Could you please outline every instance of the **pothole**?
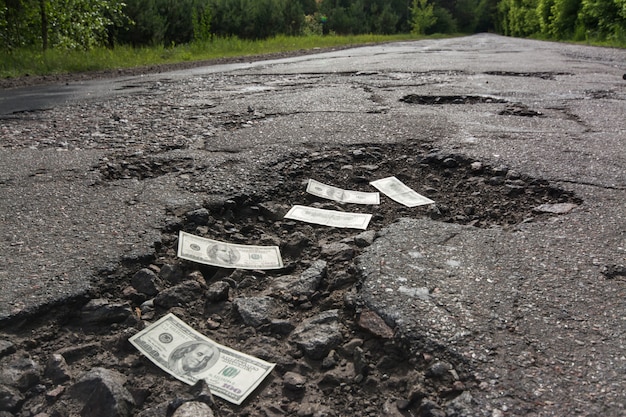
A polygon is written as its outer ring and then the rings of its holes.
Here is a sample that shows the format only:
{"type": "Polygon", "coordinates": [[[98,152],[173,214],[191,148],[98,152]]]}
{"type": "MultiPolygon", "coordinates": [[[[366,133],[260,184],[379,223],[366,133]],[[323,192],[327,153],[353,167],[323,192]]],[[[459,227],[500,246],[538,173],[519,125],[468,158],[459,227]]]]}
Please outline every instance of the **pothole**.
{"type": "Polygon", "coordinates": [[[584,93],[589,97],[593,99],[606,99],[615,100],[620,99],[620,98],[616,92],[612,90],[589,90],[584,93]]]}
{"type": "Polygon", "coordinates": [[[505,109],[497,113],[500,115],[514,116],[527,117],[544,117],[543,113],[530,109],[526,106],[521,104],[516,104],[512,105],[508,105],[505,109]]]}
{"type": "Polygon", "coordinates": [[[506,103],[506,100],[487,96],[463,95],[424,95],[410,94],[401,98],[400,101],[405,102],[410,104],[431,105],[456,104],[466,104],[489,103],[506,103]]]}
{"type": "Polygon", "coordinates": [[[488,71],[484,74],[491,75],[500,76],[523,77],[527,77],[540,78],[546,80],[555,80],[557,76],[564,76],[573,75],[572,73],[564,72],[521,72],[499,71],[488,71]]]}
{"type": "MultiPolygon", "coordinates": [[[[311,178],[340,188],[364,191],[373,191],[368,182],[394,175],[415,190],[435,201],[435,205],[407,209],[385,199],[376,207],[373,222],[378,225],[393,221],[400,215],[424,215],[440,221],[471,225],[477,227],[510,226],[540,219],[545,215],[534,212],[535,207],[545,204],[568,203],[579,204],[583,201],[570,192],[551,186],[547,181],[530,177],[505,166],[492,166],[463,156],[429,148],[429,144],[406,144],[371,146],[348,150],[338,148],[296,155],[289,159],[263,169],[267,174],[265,184],[281,184],[267,192],[273,201],[288,204],[298,201],[311,201],[303,185],[311,178]]],[[[193,182],[193,192],[207,192],[213,189],[212,184],[204,184],[199,180],[193,182]]],[[[366,212],[372,208],[360,206],[349,209],[366,212]]]]}
{"type": "MultiPolygon", "coordinates": [[[[462,415],[471,415],[471,401],[464,401],[478,385],[467,362],[440,347],[430,352],[393,333],[394,323],[387,323],[360,303],[357,292],[360,277],[353,261],[373,237],[373,233],[401,217],[428,216],[437,220],[487,227],[516,224],[554,214],[535,214],[532,209],[541,204],[582,202],[575,195],[502,166],[493,166],[415,143],[381,147],[374,145],[351,149],[333,148],[294,155],[269,167],[250,192],[232,195],[194,210],[172,209],[153,252],[125,260],[119,267],[101,270],[100,281],[86,297],[4,328],[0,338],[0,359],[3,369],[16,369],[26,356],[35,365],[19,368],[18,375],[29,375],[10,409],[16,415],[79,415],[83,405],[73,386],[87,370],[102,368],[122,373],[134,402],[134,416],[165,416],[184,402],[209,400],[151,363],[128,343],[128,339],[146,324],[172,312],[195,329],[223,345],[276,364],[273,373],[241,407],[219,399],[209,404],[219,416],[300,415],[304,408],[313,415],[394,415],[411,416],[444,415],[451,405],[462,415]],[[177,237],[180,230],[217,240],[248,245],[279,245],[285,266],[281,270],[259,271],[225,269],[184,261],[177,257],[177,237]],[[379,206],[347,207],[306,194],[304,183],[311,178],[346,189],[370,191],[369,181],[394,174],[410,187],[436,201],[435,205],[410,209],[384,198],[379,206]],[[292,204],[305,204],[323,208],[374,213],[368,232],[316,226],[283,218],[292,204]],[[321,354],[312,356],[293,339],[294,330],[304,321],[336,309],[338,338],[324,346],[321,354]],[[246,302],[271,298],[273,309],[255,311],[254,322],[241,312],[246,302]],[[311,268],[317,270],[315,284],[303,290],[300,284],[311,275],[311,268]]],[[[140,158],[129,161],[153,174],[181,166],[193,168],[190,160],[182,159],[168,168],[140,158]]],[[[91,406],[104,408],[106,400],[93,399],[91,406]]],[[[120,172],[126,175],[141,175],[127,166],[120,172]]]]}

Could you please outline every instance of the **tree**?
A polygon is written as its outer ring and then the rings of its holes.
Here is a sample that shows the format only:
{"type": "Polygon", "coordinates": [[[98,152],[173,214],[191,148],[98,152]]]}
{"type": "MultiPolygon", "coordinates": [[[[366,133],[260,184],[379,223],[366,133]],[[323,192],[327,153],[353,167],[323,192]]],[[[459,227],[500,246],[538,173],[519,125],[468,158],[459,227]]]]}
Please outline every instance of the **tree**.
{"type": "Polygon", "coordinates": [[[497,11],[497,6],[498,0],[480,0],[476,12],[474,32],[485,32],[495,30],[495,23],[497,11]]]}
{"type": "Polygon", "coordinates": [[[502,0],[498,5],[498,10],[499,30],[508,36],[520,36],[522,37],[532,35],[539,32],[540,28],[537,10],[537,0],[502,0]]]}
{"type": "Polygon", "coordinates": [[[466,33],[473,33],[476,27],[478,17],[477,12],[479,0],[457,0],[455,7],[455,15],[460,31],[466,33]]]}
{"type": "Polygon", "coordinates": [[[539,21],[540,28],[540,32],[545,35],[550,35],[550,24],[552,20],[552,8],[554,4],[554,0],[539,0],[537,7],[537,13],[539,21]]]}
{"type": "Polygon", "coordinates": [[[599,38],[607,38],[615,36],[624,30],[624,26],[620,27],[620,20],[624,19],[620,19],[619,10],[617,1],[596,0],[582,0],[581,7],[578,16],[578,21],[584,31],[588,34],[592,33],[599,38]]]}
{"type": "Polygon", "coordinates": [[[0,36],[4,41],[4,47],[9,49],[16,47],[40,47],[44,49],[51,47],[72,49],[76,48],[87,49],[109,43],[109,30],[112,26],[124,23],[121,0],[5,0],[0,3],[0,36]]]}
{"type": "Polygon", "coordinates": [[[412,0],[412,4],[410,8],[410,19],[411,33],[418,34],[423,34],[432,26],[436,23],[436,18],[434,14],[433,4],[428,4],[428,0],[412,0]]]}
{"type": "Polygon", "coordinates": [[[192,16],[193,32],[193,39],[197,41],[205,41],[210,40],[212,36],[211,31],[211,25],[212,15],[210,7],[206,3],[206,5],[200,7],[194,8],[192,16]]]}
{"type": "Polygon", "coordinates": [[[382,11],[378,14],[374,14],[375,17],[373,21],[373,31],[377,33],[384,34],[391,34],[396,33],[397,29],[397,25],[400,19],[400,16],[394,12],[389,4],[384,4],[382,11]]]}
{"type": "Polygon", "coordinates": [[[581,5],[581,0],[554,0],[554,3],[551,8],[551,13],[552,17],[549,27],[550,34],[557,39],[564,39],[571,38],[574,34],[576,26],[576,22],[578,17],[578,12],[581,5]]]}
{"type": "Polygon", "coordinates": [[[450,12],[446,8],[440,7],[435,6],[433,11],[436,21],[434,25],[429,28],[426,32],[426,34],[441,33],[454,33],[458,32],[458,28],[457,23],[455,19],[450,12]]]}

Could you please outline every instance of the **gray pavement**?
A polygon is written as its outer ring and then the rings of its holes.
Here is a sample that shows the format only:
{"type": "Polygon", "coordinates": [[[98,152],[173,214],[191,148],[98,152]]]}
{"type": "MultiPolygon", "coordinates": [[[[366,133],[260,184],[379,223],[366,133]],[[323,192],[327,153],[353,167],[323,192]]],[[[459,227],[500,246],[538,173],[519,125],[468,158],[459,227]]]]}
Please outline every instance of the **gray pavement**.
{"type": "Polygon", "coordinates": [[[2,99],[0,163],[0,320],[84,293],[109,263],[150,252],[170,211],[194,206],[245,188],[263,163],[277,160],[292,150],[315,149],[328,145],[383,144],[426,139],[438,148],[543,179],[575,193],[584,203],[568,214],[507,229],[481,229],[413,218],[389,226],[359,260],[365,279],[360,294],[366,304],[396,324],[415,343],[416,351],[437,345],[451,357],[478,369],[486,390],[473,396],[492,415],[623,415],[626,411],[626,276],[602,273],[626,262],[626,108],[626,51],[516,39],[484,34],[461,38],[389,44],[223,68],[204,68],[124,80],[132,89],[101,88],[105,93],[45,103],[46,112],[13,114],[25,105],[13,107],[6,94],[2,99]],[[191,158],[206,170],[178,171],[147,180],[126,179],[104,182],[95,167],[115,151],[148,153],[159,140],[184,141],[186,146],[159,149],[158,156],[167,162],[191,158]],[[399,101],[408,94],[431,96],[480,96],[497,98],[507,103],[420,105],[399,101]],[[250,108],[264,117],[248,120],[246,128],[216,129],[207,117],[234,120],[250,108]],[[544,117],[503,116],[497,113],[507,106],[514,110],[535,111],[544,117]],[[181,182],[201,184],[213,192],[200,195],[179,187],[181,182]]]}

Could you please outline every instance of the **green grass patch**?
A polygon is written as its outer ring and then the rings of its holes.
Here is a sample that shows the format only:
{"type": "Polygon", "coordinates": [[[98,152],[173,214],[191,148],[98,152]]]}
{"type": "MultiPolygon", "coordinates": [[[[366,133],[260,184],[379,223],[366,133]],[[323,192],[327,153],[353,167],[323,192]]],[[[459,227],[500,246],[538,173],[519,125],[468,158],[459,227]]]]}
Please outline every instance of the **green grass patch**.
{"type": "Polygon", "coordinates": [[[167,47],[160,46],[136,48],[128,46],[117,46],[113,48],[97,48],[89,51],[69,50],[48,50],[44,52],[27,49],[19,49],[8,52],[0,50],[0,77],[9,78],[30,75],[45,75],[117,69],[192,61],[200,61],[227,57],[261,55],[265,54],[322,48],[371,44],[418,39],[415,35],[407,34],[398,35],[310,36],[289,37],[291,36],[282,36],[256,41],[240,39],[235,37],[217,38],[207,41],[167,47]]]}

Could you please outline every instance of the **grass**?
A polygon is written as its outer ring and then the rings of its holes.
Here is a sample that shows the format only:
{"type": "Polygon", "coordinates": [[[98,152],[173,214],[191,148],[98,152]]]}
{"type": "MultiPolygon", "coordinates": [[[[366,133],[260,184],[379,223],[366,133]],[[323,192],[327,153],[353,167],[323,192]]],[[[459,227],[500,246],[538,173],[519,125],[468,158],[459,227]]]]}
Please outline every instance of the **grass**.
{"type": "Polygon", "coordinates": [[[168,47],[160,46],[136,48],[128,46],[117,46],[113,48],[97,48],[89,51],[67,50],[56,50],[38,51],[30,49],[20,49],[7,52],[0,51],[0,78],[13,78],[28,75],[45,75],[138,67],[189,61],[198,61],[237,56],[247,56],[321,48],[378,43],[416,39],[415,35],[400,34],[394,35],[317,36],[317,35],[296,37],[282,36],[256,41],[240,39],[235,37],[223,38],[216,38],[212,40],[168,47]]]}

